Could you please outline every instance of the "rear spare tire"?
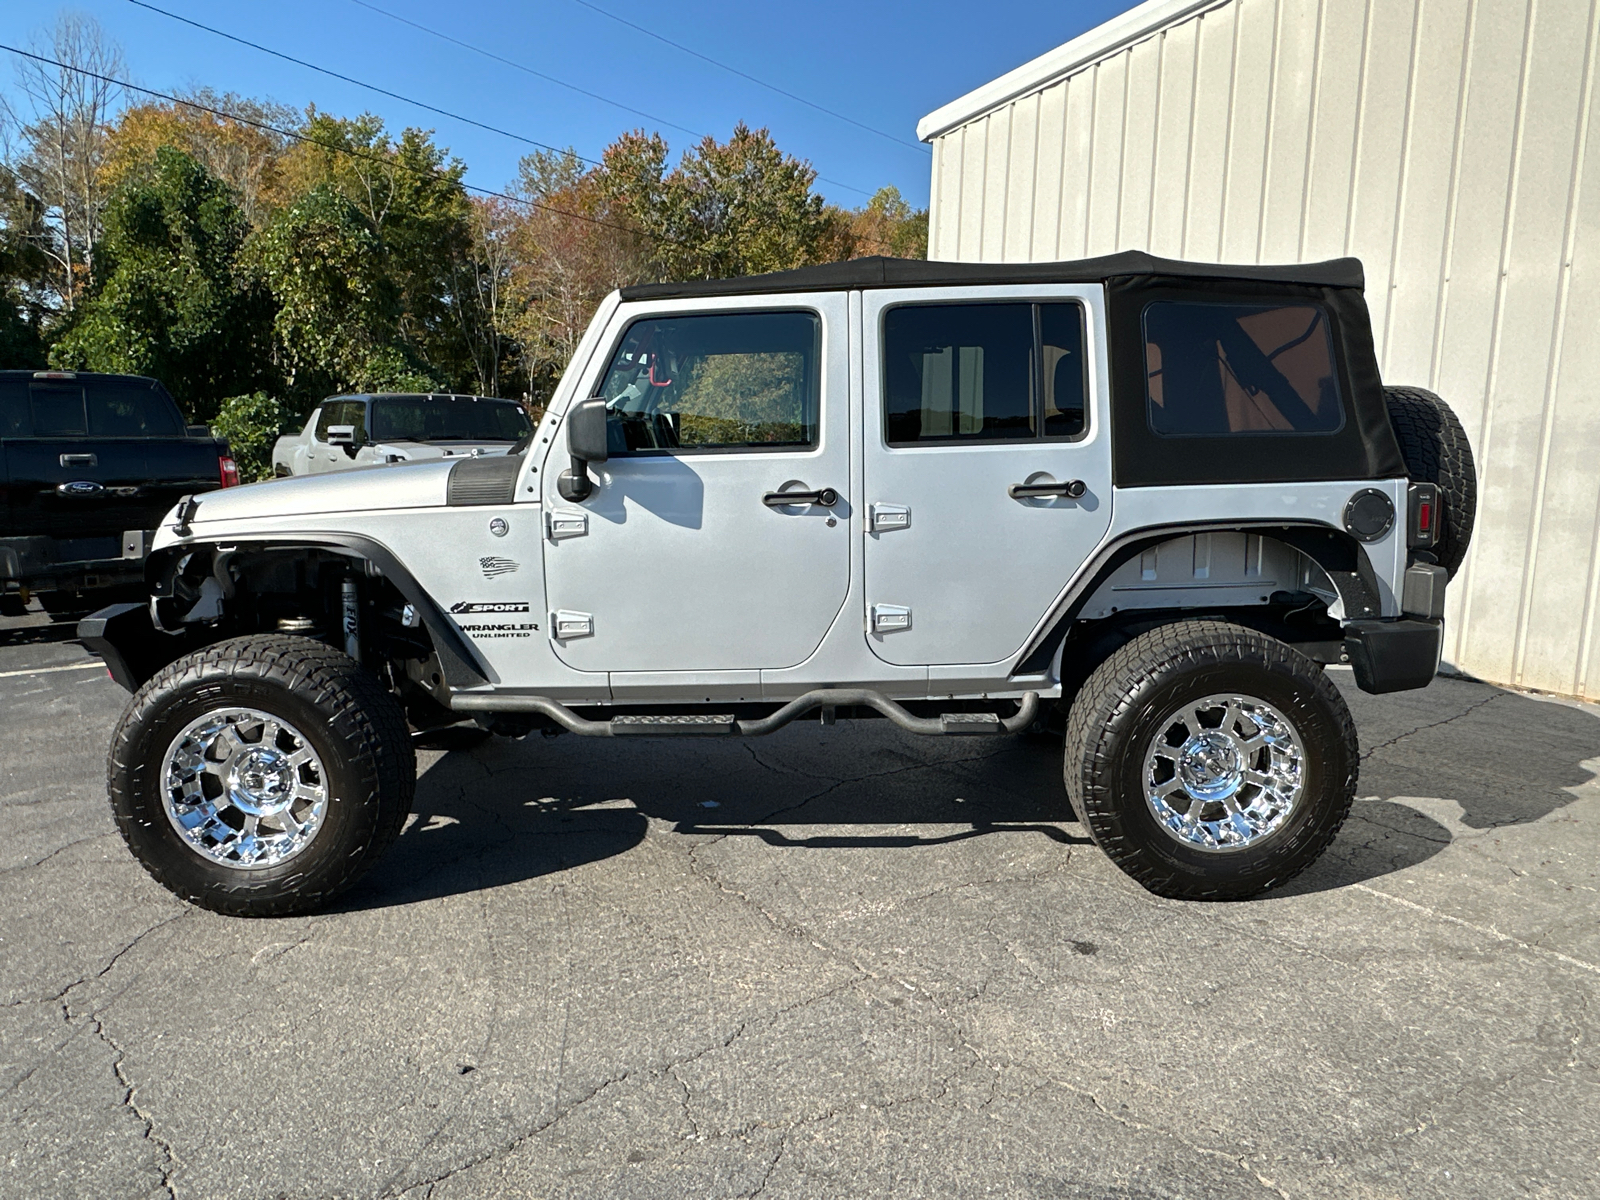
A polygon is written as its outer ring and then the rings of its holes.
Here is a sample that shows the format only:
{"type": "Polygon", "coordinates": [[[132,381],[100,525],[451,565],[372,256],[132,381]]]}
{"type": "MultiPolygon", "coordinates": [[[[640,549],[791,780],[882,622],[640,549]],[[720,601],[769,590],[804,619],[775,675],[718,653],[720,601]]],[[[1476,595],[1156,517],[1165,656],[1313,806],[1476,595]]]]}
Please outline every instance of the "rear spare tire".
{"type": "Polygon", "coordinates": [[[346,655],[310,638],[268,633],[224,641],[171,663],[135,694],[115,731],[108,766],[110,798],[119,829],[136,858],[156,880],[189,902],[234,916],[280,916],[309,912],[326,904],[365,873],[399,835],[415,789],[415,759],[402,709],[379,681],[346,655]]]}
{"type": "Polygon", "coordinates": [[[1309,866],[1329,845],[1351,809],[1360,758],[1354,725],[1341,695],[1317,664],[1287,644],[1253,630],[1217,621],[1186,621],[1148,631],[1116,651],[1092,673],[1073,702],[1066,735],[1065,784],[1074,809],[1108,858],[1150,891],[1173,899],[1243,899],[1282,884],[1309,866]]]}
{"type": "Polygon", "coordinates": [[[1434,554],[1453,579],[1469,548],[1475,520],[1477,482],[1472,449],[1460,420],[1439,396],[1424,389],[1412,387],[1387,387],[1385,393],[1388,412],[1411,481],[1431,483],[1438,487],[1443,509],[1434,554]]]}

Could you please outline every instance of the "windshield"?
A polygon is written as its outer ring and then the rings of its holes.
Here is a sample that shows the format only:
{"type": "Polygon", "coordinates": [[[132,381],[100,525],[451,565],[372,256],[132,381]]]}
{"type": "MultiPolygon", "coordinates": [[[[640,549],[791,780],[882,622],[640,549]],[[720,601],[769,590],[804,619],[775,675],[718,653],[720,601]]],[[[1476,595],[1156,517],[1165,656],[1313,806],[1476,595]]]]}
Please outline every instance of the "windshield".
{"type": "Polygon", "coordinates": [[[473,441],[515,441],[530,431],[530,424],[521,407],[514,402],[476,397],[439,395],[401,395],[376,398],[372,404],[370,435],[374,441],[408,440],[430,442],[458,440],[473,441]]]}

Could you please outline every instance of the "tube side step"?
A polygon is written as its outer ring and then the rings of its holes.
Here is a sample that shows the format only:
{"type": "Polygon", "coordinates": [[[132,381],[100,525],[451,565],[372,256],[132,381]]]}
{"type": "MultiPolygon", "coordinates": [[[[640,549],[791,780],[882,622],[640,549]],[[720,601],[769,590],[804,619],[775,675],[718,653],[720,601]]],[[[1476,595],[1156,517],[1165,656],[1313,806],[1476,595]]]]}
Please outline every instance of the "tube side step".
{"type": "Polygon", "coordinates": [[[731,736],[737,732],[737,723],[733,714],[694,714],[690,715],[621,715],[611,718],[608,723],[613,736],[731,736]]]}

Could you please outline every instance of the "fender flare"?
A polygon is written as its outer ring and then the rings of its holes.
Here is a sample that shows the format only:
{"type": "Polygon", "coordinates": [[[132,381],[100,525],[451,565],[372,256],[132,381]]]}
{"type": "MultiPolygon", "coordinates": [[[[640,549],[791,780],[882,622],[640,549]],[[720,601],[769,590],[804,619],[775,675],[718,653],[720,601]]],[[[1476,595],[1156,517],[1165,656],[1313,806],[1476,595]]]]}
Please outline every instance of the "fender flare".
{"type": "Polygon", "coordinates": [[[1148,526],[1122,534],[1103,546],[1085,565],[1024,644],[1010,675],[1036,675],[1048,670],[1059,645],[1085,603],[1118,568],[1151,547],[1176,537],[1200,533],[1232,532],[1253,533],[1279,540],[1316,562],[1331,579],[1344,605],[1346,621],[1381,616],[1381,594],[1375,572],[1363,546],[1345,531],[1317,522],[1250,521],[1225,521],[1193,522],[1148,526]]]}
{"type": "Polygon", "coordinates": [[[486,687],[493,682],[491,670],[443,610],[390,549],[374,539],[362,535],[320,532],[299,534],[278,532],[256,536],[248,535],[188,541],[156,550],[147,561],[147,578],[153,597],[169,596],[171,569],[186,556],[198,550],[214,551],[226,545],[231,551],[246,547],[260,552],[320,549],[371,562],[417,612],[430,635],[448,687],[454,689],[486,687]]]}

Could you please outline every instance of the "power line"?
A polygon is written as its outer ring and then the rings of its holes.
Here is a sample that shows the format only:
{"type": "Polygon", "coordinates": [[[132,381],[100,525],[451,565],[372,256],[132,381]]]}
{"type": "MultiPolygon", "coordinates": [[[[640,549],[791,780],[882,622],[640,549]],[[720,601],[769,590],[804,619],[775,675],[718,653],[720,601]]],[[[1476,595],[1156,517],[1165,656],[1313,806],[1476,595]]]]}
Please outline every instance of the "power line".
{"type": "Polygon", "coordinates": [[[587,0],[573,0],[578,4],[660,42],[792,100],[905,147],[931,154],[931,150],[920,143],[912,143],[901,137],[876,128],[765,81],[740,69],[727,64],[608,11],[587,0]]]}
{"type": "Polygon", "coordinates": [[[372,153],[367,153],[225,110],[148,88],[5,44],[0,42],[0,49],[39,62],[115,85],[129,91],[149,96],[279,135],[298,142],[317,146],[333,152],[445,181],[482,196],[502,200],[536,210],[662,243],[687,246],[683,241],[569,211],[513,194],[474,186],[438,170],[416,167],[372,153]]]}
{"type": "Polygon", "coordinates": [[[437,30],[363,0],[351,0],[352,3],[395,21],[540,79],[646,119],[696,137],[706,136],[700,132],[588,90],[437,30]]]}
{"type": "MultiPolygon", "coordinates": [[[[442,32],[363,0],[350,0],[355,4],[397,22],[530,75],[641,117],[698,138],[706,138],[710,135],[655,115],[578,86],[442,32]]],[[[864,196],[873,195],[868,190],[817,174],[817,180],[864,196]]]]}
{"type": "Polygon", "coordinates": [[[477,120],[418,100],[309,62],[241,37],[236,36],[140,0],[127,0],[132,4],[201,30],[322,74],[373,92],[529,145],[559,154],[572,153],[582,161],[593,166],[601,166],[598,161],[477,120]]]}

